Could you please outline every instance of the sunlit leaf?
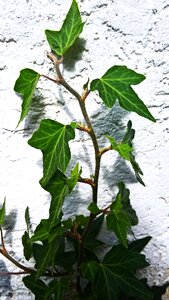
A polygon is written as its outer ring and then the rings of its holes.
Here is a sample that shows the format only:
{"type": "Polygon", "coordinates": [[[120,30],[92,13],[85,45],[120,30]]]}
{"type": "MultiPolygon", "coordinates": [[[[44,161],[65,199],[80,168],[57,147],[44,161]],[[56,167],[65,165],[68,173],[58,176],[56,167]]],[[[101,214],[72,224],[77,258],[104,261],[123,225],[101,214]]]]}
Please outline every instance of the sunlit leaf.
{"type": "Polygon", "coordinates": [[[46,271],[47,267],[53,266],[54,264],[55,255],[59,246],[58,239],[56,237],[55,241],[51,242],[52,243],[38,244],[34,243],[33,246],[33,255],[35,259],[36,262],[35,267],[37,269],[36,278],[38,278],[43,275],[46,271]]]}
{"type": "Polygon", "coordinates": [[[77,38],[79,36],[83,29],[84,24],[81,19],[81,17],[77,3],[75,0],[73,0],[70,8],[62,26],[60,30],[59,31],[49,30],[45,30],[46,37],[50,46],[51,50],[55,52],[56,54],[60,56],[64,55],[67,50],[73,45],[77,38]]]}
{"type": "Polygon", "coordinates": [[[69,192],[71,192],[74,188],[75,187],[82,172],[82,170],[83,169],[79,168],[79,165],[78,162],[72,170],[71,173],[71,177],[68,181],[69,188],[69,192]]]}
{"type": "Polygon", "coordinates": [[[5,216],[5,200],[6,200],[5,198],[1,208],[0,209],[0,226],[2,226],[4,222],[5,216]]]}
{"type": "Polygon", "coordinates": [[[25,117],[29,111],[29,110],[31,106],[33,95],[39,79],[40,78],[40,74],[39,74],[35,71],[31,69],[26,68],[26,69],[21,70],[18,78],[15,83],[14,90],[16,92],[23,98],[21,115],[19,120],[18,125],[25,117]]]}
{"type": "Polygon", "coordinates": [[[94,214],[96,214],[100,212],[100,210],[97,205],[96,203],[91,202],[88,207],[88,210],[94,214]]]}
{"type": "Polygon", "coordinates": [[[37,131],[36,131],[28,142],[31,146],[41,150],[43,154],[43,165],[44,171],[43,178],[41,182],[44,186],[50,180],[58,168],[63,172],[65,172],[71,156],[69,147],[68,142],[73,139],[74,139],[75,135],[74,129],[68,125],[64,125],[55,121],[49,119],[41,120],[40,126],[37,131]]]}
{"type": "Polygon", "coordinates": [[[112,66],[100,79],[96,79],[91,82],[91,91],[97,90],[99,93],[99,95],[105,104],[110,108],[114,105],[118,98],[120,106],[126,110],[135,112],[141,116],[155,122],[155,120],[141,99],[137,95],[132,88],[131,85],[135,85],[141,83],[145,78],[145,76],[125,67],[127,66],[112,66]]]}
{"type": "Polygon", "coordinates": [[[130,160],[132,150],[133,150],[131,146],[126,143],[117,143],[114,138],[107,136],[107,137],[109,140],[112,146],[112,149],[118,152],[121,157],[127,160],[130,160]]]}

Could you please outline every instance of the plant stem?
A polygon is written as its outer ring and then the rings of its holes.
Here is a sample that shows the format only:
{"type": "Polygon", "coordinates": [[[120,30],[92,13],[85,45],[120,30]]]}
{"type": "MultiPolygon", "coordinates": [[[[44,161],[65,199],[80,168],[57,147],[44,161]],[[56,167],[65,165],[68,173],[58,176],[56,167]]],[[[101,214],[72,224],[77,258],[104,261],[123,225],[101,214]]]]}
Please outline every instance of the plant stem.
{"type": "MultiPolygon", "coordinates": [[[[92,199],[93,203],[97,204],[98,194],[98,184],[100,168],[101,155],[100,154],[99,147],[96,135],[89,117],[86,109],[85,102],[86,98],[89,93],[89,91],[85,92],[85,97],[82,93],[82,96],[68,84],[62,75],[60,70],[59,65],[62,60],[58,61],[57,57],[52,53],[48,53],[48,56],[54,64],[58,79],[57,81],[68,90],[71,94],[77,98],[82,113],[88,129],[88,131],[87,131],[90,136],[92,141],[95,154],[95,168],[93,184],[91,185],[93,193],[92,199]]],[[[92,213],[90,213],[89,220],[83,231],[81,238],[79,242],[79,250],[77,262],[77,288],[79,292],[81,292],[80,283],[80,278],[79,267],[80,267],[83,255],[84,247],[84,242],[89,232],[96,215],[92,213]]]]}
{"type": "Polygon", "coordinates": [[[9,254],[6,249],[4,242],[3,234],[2,229],[1,227],[0,229],[1,236],[2,250],[0,247],[0,253],[10,261],[16,266],[21,269],[25,271],[26,273],[30,273],[35,272],[35,270],[31,268],[25,266],[21,264],[17,261],[11,256],[9,254]]]}

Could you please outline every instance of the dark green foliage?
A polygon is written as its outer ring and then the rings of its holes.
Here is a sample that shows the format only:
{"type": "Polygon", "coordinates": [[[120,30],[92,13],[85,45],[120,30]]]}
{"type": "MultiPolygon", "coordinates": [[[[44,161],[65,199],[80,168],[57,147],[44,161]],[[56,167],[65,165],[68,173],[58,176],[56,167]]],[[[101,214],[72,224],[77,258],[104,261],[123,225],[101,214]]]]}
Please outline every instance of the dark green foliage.
{"type": "MultiPolygon", "coordinates": [[[[48,119],[42,120],[39,127],[28,141],[29,145],[42,151],[43,157],[43,176],[40,182],[41,187],[50,194],[49,215],[47,219],[42,219],[33,231],[30,220],[29,209],[25,211],[26,230],[22,237],[23,250],[25,259],[34,262],[33,268],[27,268],[19,263],[19,267],[30,274],[23,278],[24,285],[34,294],[36,300],[76,300],[80,299],[89,300],[159,300],[168,285],[160,287],[149,287],[146,280],[137,278],[136,272],[149,265],[145,256],[141,252],[150,240],[149,236],[129,243],[128,236],[132,231],[132,227],[138,225],[138,218],[131,204],[129,191],[123,182],[118,183],[119,190],[116,197],[107,205],[102,198],[102,208],[98,199],[99,173],[101,166],[101,157],[106,151],[113,150],[117,151],[119,155],[130,163],[139,182],[144,185],[141,177],[142,173],[133,153],[134,149],[132,144],[135,134],[130,120],[127,125],[127,129],[121,141],[116,141],[114,137],[107,136],[110,143],[108,147],[100,149],[99,142],[86,109],[86,99],[90,91],[98,91],[100,96],[107,107],[113,107],[117,99],[125,110],[135,112],[139,115],[152,121],[156,121],[144,103],[135,92],[131,86],[141,83],[146,77],[124,66],[113,66],[100,78],[92,81],[89,88],[89,80],[84,85],[81,97],[66,81],[60,71],[59,66],[62,62],[61,58],[74,43],[83,29],[84,23],[81,18],[80,12],[76,1],[72,0],[72,4],[60,30],[61,31],[45,30],[46,36],[52,51],[48,56],[52,60],[57,77],[57,82],[69,91],[72,95],[76,97],[85,121],[84,125],[73,121],[70,125],[61,124],[55,120],[48,119]],[[82,170],[79,166],[79,162],[75,162],[72,170],[68,168],[71,158],[70,141],[74,139],[76,130],[82,130],[92,141],[95,158],[95,172],[88,178],[82,177],[82,170]],[[70,219],[65,219],[63,206],[65,199],[79,183],[90,185],[91,191],[91,197],[86,208],[86,215],[79,214],[74,216],[74,210],[70,219]],[[108,244],[103,237],[105,230],[111,231],[117,239],[108,244]]],[[[23,69],[16,81],[14,90],[21,95],[23,101],[21,115],[19,122],[25,118],[30,109],[33,95],[40,76],[35,70],[23,69]]],[[[5,214],[5,202],[0,210],[0,226],[3,225],[5,214]]],[[[1,253],[18,266],[17,262],[6,253],[6,249],[1,249],[1,253]]],[[[56,83],[54,79],[42,75],[51,80],[56,83]]]]}

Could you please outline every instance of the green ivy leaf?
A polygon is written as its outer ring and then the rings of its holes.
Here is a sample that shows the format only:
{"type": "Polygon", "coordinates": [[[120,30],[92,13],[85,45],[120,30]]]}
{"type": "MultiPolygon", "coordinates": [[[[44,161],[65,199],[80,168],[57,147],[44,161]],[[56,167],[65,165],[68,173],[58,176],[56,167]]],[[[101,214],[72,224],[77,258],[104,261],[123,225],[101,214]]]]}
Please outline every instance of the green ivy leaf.
{"type": "Polygon", "coordinates": [[[126,188],[123,182],[120,182],[119,185],[119,192],[118,194],[121,198],[122,209],[126,215],[127,215],[130,220],[132,226],[136,226],[138,223],[138,218],[136,214],[136,212],[133,208],[130,203],[130,193],[129,189],[126,188]]]}
{"type": "Polygon", "coordinates": [[[118,152],[122,158],[123,158],[130,161],[131,155],[132,150],[133,150],[131,146],[129,144],[125,143],[117,143],[114,138],[107,136],[107,137],[109,140],[112,146],[112,149],[118,152]]]}
{"type": "Polygon", "coordinates": [[[144,255],[134,252],[130,251],[119,245],[113,247],[105,256],[102,263],[92,262],[83,265],[82,271],[85,277],[86,277],[92,282],[94,294],[100,299],[117,300],[120,293],[122,290],[128,296],[135,296],[139,299],[152,299],[152,295],[149,291],[141,281],[135,277],[135,272],[139,269],[144,267],[148,265],[145,259],[144,255]]]}
{"type": "Polygon", "coordinates": [[[5,215],[5,203],[6,199],[5,198],[2,206],[0,209],[0,225],[1,227],[4,223],[5,215]]]}
{"type": "Polygon", "coordinates": [[[68,281],[65,279],[55,279],[50,282],[48,286],[40,279],[36,279],[35,275],[29,275],[25,277],[24,276],[23,281],[24,283],[27,288],[30,289],[35,296],[35,300],[49,300],[53,299],[58,300],[62,300],[63,298],[63,294],[68,288],[68,281]],[[54,295],[54,299],[53,297],[54,295]]]}
{"type": "MultiPolygon", "coordinates": [[[[128,217],[122,210],[122,208],[119,212],[118,208],[115,207],[112,211],[106,218],[107,225],[107,229],[113,231],[119,239],[122,242],[123,246],[127,248],[128,244],[127,237],[128,229],[132,226],[128,217]]],[[[119,196],[117,201],[120,201],[120,197],[119,196]]]]}
{"type": "Polygon", "coordinates": [[[30,289],[35,296],[35,300],[43,300],[44,298],[44,296],[48,288],[48,287],[42,280],[38,279],[35,278],[35,275],[29,275],[25,277],[24,276],[23,281],[24,283],[27,288],[30,289]]]}
{"type": "Polygon", "coordinates": [[[43,177],[40,183],[45,186],[54,174],[58,168],[64,173],[70,160],[70,156],[71,156],[69,147],[68,142],[73,139],[74,139],[75,135],[74,129],[68,125],[64,125],[55,121],[49,119],[41,120],[40,126],[38,129],[29,140],[28,143],[31,146],[41,150],[43,154],[43,164],[44,172],[43,177]]]}
{"type": "Polygon", "coordinates": [[[77,38],[79,36],[83,29],[84,24],[82,21],[78,6],[76,1],[74,0],[73,0],[70,8],[62,26],[60,30],[61,31],[45,30],[46,37],[50,46],[51,50],[55,52],[58,56],[63,56],[68,49],[73,45],[77,38]]]}
{"type": "Polygon", "coordinates": [[[22,109],[20,118],[18,124],[23,120],[29,111],[30,107],[31,107],[32,99],[33,95],[39,79],[40,77],[40,73],[39,75],[36,71],[27,68],[20,71],[20,74],[18,78],[15,83],[14,87],[14,91],[21,95],[23,99],[22,105],[22,109]]]}
{"type": "Polygon", "coordinates": [[[134,251],[140,253],[145,247],[149,242],[151,239],[151,237],[149,236],[147,236],[141,239],[136,240],[129,244],[128,249],[132,251],[134,251]]]}
{"type": "Polygon", "coordinates": [[[91,226],[89,234],[88,234],[84,244],[85,244],[85,248],[87,248],[89,250],[95,250],[95,248],[102,246],[103,246],[104,242],[100,241],[102,240],[97,239],[97,237],[101,230],[102,225],[103,225],[104,218],[104,214],[99,215],[101,216],[95,218],[91,226]]]}
{"type": "MultiPolygon", "coordinates": [[[[138,181],[144,186],[145,186],[145,185],[140,175],[143,175],[143,173],[138,163],[136,162],[135,157],[133,153],[130,153],[130,162],[135,173],[135,175],[138,181]]],[[[130,120],[127,125],[127,129],[122,141],[122,143],[128,143],[128,145],[132,147],[132,140],[133,140],[135,135],[135,131],[132,127],[132,123],[130,120]]]]}
{"type": "Polygon", "coordinates": [[[49,233],[52,229],[52,228],[56,226],[60,220],[60,216],[62,208],[63,203],[65,198],[69,193],[69,186],[67,177],[60,171],[58,169],[55,173],[46,184],[44,184],[43,179],[40,181],[42,187],[51,194],[52,198],[49,211],[48,229],[49,233]]]}
{"type": "Polygon", "coordinates": [[[25,210],[25,222],[27,227],[27,231],[29,235],[29,231],[31,230],[32,225],[30,219],[29,207],[28,206],[25,210]]]}
{"type": "Polygon", "coordinates": [[[77,163],[71,172],[71,177],[69,180],[68,178],[69,192],[72,192],[77,183],[80,176],[82,172],[82,168],[79,169],[79,164],[77,163]]]}
{"type": "Polygon", "coordinates": [[[35,259],[36,262],[35,267],[37,269],[36,278],[38,278],[43,275],[46,271],[47,267],[50,267],[54,265],[54,263],[55,255],[59,246],[59,241],[58,243],[59,238],[58,236],[53,242],[42,244],[44,245],[34,243],[33,246],[33,255],[35,259]]]}
{"type": "Polygon", "coordinates": [[[63,293],[67,291],[69,287],[68,282],[68,280],[64,279],[55,280],[57,279],[53,280],[49,283],[49,287],[44,296],[44,300],[54,299],[57,300],[62,300],[63,298],[63,293]]]}
{"type": "Polygon", "coordinates": [[[139,115],[148,119],[155,122],[155,120],[141,99],[137,95],[132,88],[131,85],[135,85],[141,83],[145,78],[145,76],[125,67],[127,66],[114,66],[108,70],[100,79],[96,79],[91,82],[91,87],[90,87],[92,91],[97,90],[99,93],[99,95],[105,104],[110,108],[114,105],[118,98],[120,106],[126,110],[135,112],[139,115]]]}
{"type": "Polygon", "coordinates": [[[69,251],[67,252],[63,252],[56,256],[57,265],[60,267],[64,268],[67,271],[72,271],[72,269],[74,266],[76,262],[76,256],[74,251],[69,251]]]}
{"type": "Polygon", "coordinates": [[[98,214],[100,211],[100,210],[97,205],[96,203],[91,202],[88,207],[87,209],[94,214],[98,214]]]}
{"type": "Polygon", "coordinates": [[[24,255],[27,261],[28,260],[29,262],[30,257],[31,259],[32,253],[32,243],[30,243],[30,238],[28,232],[25,231],[22,237],[22,243],[23,247],[24,255]]]}
{"type": "Polygon", "coordinates": [[[127,129],[125,134],[121,142],[119,143],[117,143],[113,137],[106,136],[109,140],[111,144],[113,150],[117,151],[121,157],[125,159],[126,160],[130,161],[130,162],[135,173],[136,178],[141,184],[145,186],[145,185],[140,175],[143,175],[143,173],[138,163],[136,162],[135,157],[132,151],[133,151],[132,144],[132,140],[133,140],[135,135],[135,131],[132,127],[132,123],[130,120],[127,125],[127,129]]]}
{"type": "Polygon", "coordinates": [[[135,211],[132,207],[130,203],[129,195],[130,193],[128,189],[126,189],[124,183],[121,182],[119,185],[119,194],[118,192],[115,202],[114,200],[111,206],[111,210],[109,214],[106,218],[107,224],[107,229],[113,231],[122,243],[124,247],[128,247],[127,234],[130,227],[138,224],[138,219],[135,211]]]}
{"type": "Polygon", "coordinates": [[[37,241],[43,241],[48,239],[49,237],[49,223],[48,219],[41,219],[41,220],[39,224],[36,228],[34,232],[34,234],[30,239],[30,241],[31,243],[37,241]]]}

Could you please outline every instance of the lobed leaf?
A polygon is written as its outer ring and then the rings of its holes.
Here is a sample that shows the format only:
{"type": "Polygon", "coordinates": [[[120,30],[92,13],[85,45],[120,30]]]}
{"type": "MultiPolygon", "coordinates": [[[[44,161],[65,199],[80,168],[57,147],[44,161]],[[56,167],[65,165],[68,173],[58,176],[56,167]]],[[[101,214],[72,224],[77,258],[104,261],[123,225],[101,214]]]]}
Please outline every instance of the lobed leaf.
{"type": "Polygon", "coordinates": [[[68,125],[64,125],[58,122],[48,119],[46,119],[41,121],[39,129],[36,131],[28,142],[31,146],[41,150],[43,154],[43,177],[41,181],[41,185],[45,186],[50,179],[51,179],[55,172],[59,169],[64,173],[66,169],[70,160],[70,156],[71,156],[69,147],[68,142],[73,139],[74,139],[75,135],[75,131],[72,127],[68,125]]]}
{"type": "Polygon", "coordinates": [[[48,243],[42,244],[44,245],[34,243],[33,246],[33,255],[36,262],[35,267],[37,269],[36,278],[38,278],[43,275],[46,271],[47,268],[53,266],[54,264],[55,255],[59,246],[58,239],[60,238],[56,238],[54,242],[48,243]]]}
{"type": "Polygon", "coordinates": [[[111,137],[107,136],[107,137],[109,140],[112,146],[112,149],[118,152],[121,157],[125,159],[130,161],[131,155],[132,150],[133,150],[131,146],[129,144],[125,143],[116,143],[115,139],[111,137]]]}
{"type": "Polygon", "coordinates": [[[131,85],[135,85],[141,83],[145,78],[145,76],[125,67],[127,66],[113,66],[99,79],[92,80],[90,87],[92,91],[97,90],[99,93],[99,95],[107,107],[111,108],[115,103],[118,98],[120,106],[126,110],[135,112],[139,115],[148,119],[155,122],[155,120],[141,99],[137,95],[132,88],[131,85]]]}
{"type": "Polygon", "coordinates": [[[123,245],[123,246],[127,248],[128,244],[127,237],[128,230],[131,226],[131,223],[129,218],[122,209],[119,211],[115,209],[113,209],[111,213],[106,217],[107,227],[107,229],[113,231],[116,235],[123,245]]]}
{"type": "Polygon", "coordinates": [[[113,247],[105,256],[101,264],[93,261],[82,265],[82,271],[85,277],[89,279],[92,283],[94,295],[100,299],[117,300],[119,299],[119,293],[123,292],[127,300],[127,296],[135,296],[139,299],[143,299],[145,300],[152,299],[152,294],[140,280],[135,277],[135,272],[139,269],[144,267],[148,265],[145,259],[144,255],[134,252],[130,251],[119,245],[113,247]]]}
{"type": "Polygon", "coordinates": [[[23,281],[26,287],[32,291],[32,292],[35,296],[35,300],[43,300],[44,298],[44,296],[48,288],[48,286],[44,283],[45,282],[39,279],[36,280],[35,275],[27,275],[27,276],[23,278],[23,281]]]}
{"type": "Polygon", "coordinates": [[[50,46],[51,50],[55,52],[58,56],[63,56],[68,49],[72,46],[82,31],[83,29],[84,24],[82,21],[79,9],[76,1],[74,0],[73,0],[70,8],[62,26],[60,30],[60,31],[49,30],[45,30],[46,37],[50,46]]]}
{"type": "Polygon", "coordinates": [[[107,225],[107,229],[113,231],[122,243],[124,247],[128,246],[127,234],[129,229],[133,226],[138,224],[138,219],[135,211],[132,207],[130,203],[129,195],[130,193],[128,189],[126,189],[124,183],[121,182],[119,185],[119,192],[117,195],[116,200],[112,203],[110,212],[106,218],[107,225]]]}
{"type": "Polygon", "coordinates": [[[18,78],[15,83],[14,87],[14,91],[21,95],[22,99],[23,98],[21,115],[19,120],[18,125],[26,116],[31,106],[33,95],[39,79],[40,77],[40,73],[39,75],[36,71],[27,68],[20,71],[20,74],[18,78]]]}
{"type": "Polygon", "coordinates": [[[68,289],[69,288],[68,281],[67,279],[62,279],[56,280],[57,279],[53,280],[49,283],[49,287],[44,296],[44,300],[54,299],[57,300],[61,300],[63,299],[63,295],[68,289]]]}

